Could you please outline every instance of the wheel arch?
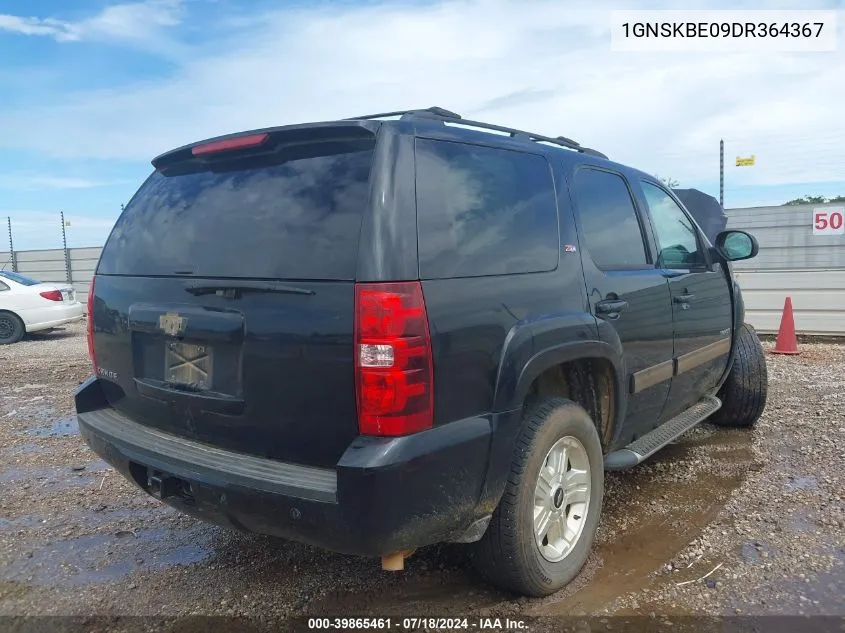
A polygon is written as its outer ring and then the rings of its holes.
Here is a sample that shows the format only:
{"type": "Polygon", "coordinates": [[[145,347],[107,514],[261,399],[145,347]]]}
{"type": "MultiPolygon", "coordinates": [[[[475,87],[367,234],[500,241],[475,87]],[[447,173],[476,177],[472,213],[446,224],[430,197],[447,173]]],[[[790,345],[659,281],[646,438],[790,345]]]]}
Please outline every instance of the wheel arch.
{"type": "Polygon", "coordinates": [[[617,352],[610,344],[599,341],[580,341],[561,344],[535,354],[524,367],[520,375],[514,397],[521,406],[533,396],[560,395],[576,402],[588,411],[596,424],[605,449],[609,448],[617,435],[625,414],[626,398],[622,360],[617,352]]]}
{"type": "MultiPolygon", "coordinates": [[[[492,432],[487,474],[480,505],[491,513],[497,505],[504,489],[514,454],[515,442],[522,425],[526,400],[537,387],[539,378],[580,363],[600,363],[612,387],[611,409],[613,413],[610,425],[604,431],[598,430],[606,450],[612,450],[621,430],[627,404],[627,392],[625,388],[625,373],[619,339],[611,337],[610,342],[599,340],[595,319],[590,314],[573,312],[553,315],[530,322],[522,322],[510,330],[505,340],[495,384],[492,432]]],[[[568,396],[564,390],[543,390],[540,395],[568,396]]]]}
{"type": "MultiPolygon", "coordinates": [[[[509,333],[502,356],[494,397],[494,411],[499,412],[513,411],[522,408],[538,378],[550,370],[573,363],[582,362],[602,362],[610,372],[613,395],[612,407],[614,412],[612,428],[617,432],[624,417],[627,402],[621,346],[600,340],[585,340],[582,335],[576,340],[563,341],[536,351],[537,336],[532,337],[530,328],[521,328],[515,332],[509,333]]],[[[565,331],[560,333],[558,339],[575,338],[565,331]]],[[[614,439],[615,434],[607,439],[614,439]]]]}

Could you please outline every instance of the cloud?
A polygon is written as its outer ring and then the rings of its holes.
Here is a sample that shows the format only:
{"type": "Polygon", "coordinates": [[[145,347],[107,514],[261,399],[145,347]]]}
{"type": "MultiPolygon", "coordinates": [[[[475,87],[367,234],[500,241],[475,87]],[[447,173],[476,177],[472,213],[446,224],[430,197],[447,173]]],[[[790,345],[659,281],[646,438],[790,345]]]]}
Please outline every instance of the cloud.
{"type": "Polygon", "coordinates": [[[5,31],[25,35],[48,36],[52,36],[58,41],[70,41],[78,39],[72,31],[70,24],[52,19],[42,19],[31,17],[22,17],[4,14],[0,14],[0,31],[5,31]]]}
{"type": "MultiPolygon", "coordinates": [[[[225,34],[201,44],[169,76],[114,88],[67,94],[58,104],[0,108],[0,146],[61,158],[145,161],[170,148],[210,136],[258,127],[351,116],[364,113],[437,105],[480,119],[555,136],[564,135],[607,153],[613,159],[688,183],[718,180],[718,140],[724,137],[730,176],[742,185],[840,179],[845,171],[845,133],[837,105],[845,101],[845,65],[842,53],[744,54],[615,53],[610,50],[610,8],[597,10],[595,2],[547,0],[447,0],[433,3],[299,5],[227,18],[234,27],[218,21],[209,32],[225,34]],[[756,153],[758,166],[744,170],[731,167],[737,153],[756,153]]],[[[114,22],[100,22],[100,27],[115,35],[128,16],[118,13],[114,22]]],[[[755,8],[750,1],[729,3],[711,2],[713,8],[755,8]]],[[[614,2],[615,10],[635,6],[635,2],[614,2]]],[[[683,6],[666,0],[650,8],[683,6]]]]}
{"type": "Polygon", "coordinates": [[[499,109],[537,102],[544,101],[552,97],[556,94],[555,90],[549,89],[529,88],[498,96],[497,96],[478,106],[476,112],[490,112],[499,109]]]}
{"type": "Polygon", "coordinates": [[[108,6],[95,16],[75,22],[63,21],[53,18],[22,17],[0,13],[0,30],[26,35],[49,36],[60,42],[70,42],[86,40],[121,39],[137,40],[153,37],[162,29],[178,25],[181,21],[183,8],[180,0],[144,0],[146,1],[108,6]]]}
{"type": "Polygon", "coordinates": [[[107,182],[74,177],[49,175],[29,174],[0,174],[0,189],[12,190],[65,189],[86,189],[111,186],[122,184],[121,181],[107,182]]]}
{"type": "Polygon", "coordinates": [[[78,24],[77,28],[83,38],[95,38],[99,37],[114,38],[144,39],[154,36],[159,30],[179,25],[182,19],[183,11],[181,0],[148,0],[143,2],[114,5],[106,8],[97,15],[78,24]]]}

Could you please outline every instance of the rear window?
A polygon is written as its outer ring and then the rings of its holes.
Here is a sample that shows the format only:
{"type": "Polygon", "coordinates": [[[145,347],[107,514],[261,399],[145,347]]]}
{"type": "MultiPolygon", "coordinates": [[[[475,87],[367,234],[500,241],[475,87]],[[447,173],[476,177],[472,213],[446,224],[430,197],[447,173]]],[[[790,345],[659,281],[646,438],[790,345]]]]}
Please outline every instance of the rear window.
{"type": "Polygon", "coordinates": [[[228,278],[353,280],[355,276],[360,226],[369,197],[369,180],[375,136],[363,139],[335,140],[295,145],[273,154],[271,158],[265,156],[213,162],[209,164],[170,168],[166,175],[157,171],[144,183],[120,217],[102,253],[98,274],[145,276],[185,275],[228,278]]]}
{"type": "Polygon", "coordinates": [[[0,277],[8,279],[21,285],[28,286],[32,286],[37,285],[42,282],[40,282],[37,280],[16,272],[8,271],[0,271],[0,277]]]}
{"type": "Polygon", "coordinates": [[[420,275],[424,278],[453,278],[548,271],[556,268],[559,257],[559,230],[555,190],[550,165],[544,156],[520,152],[447,141],[417,139],[416,144],[418,239],[420,275]]]}

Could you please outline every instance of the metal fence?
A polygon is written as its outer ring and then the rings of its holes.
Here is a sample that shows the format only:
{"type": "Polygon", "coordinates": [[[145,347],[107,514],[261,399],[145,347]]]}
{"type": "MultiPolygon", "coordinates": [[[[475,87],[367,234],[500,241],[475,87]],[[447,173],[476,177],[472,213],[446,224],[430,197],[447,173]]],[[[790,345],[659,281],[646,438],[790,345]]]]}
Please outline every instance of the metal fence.
{"type": "MultiPolygon", "coordinates": [[[[800,205],[788,206],[727,209],[728,227],[743,229],[755,235],[760,243],[761,249],[757,258],[733,265],[745,298],[748,322],[763,334],[777,332],[786,296],[791,296],[798,333],[816,335],[845,335],[845,235],[813,235],[812,215],[815,209],[832,208],[838,205],[800,205]]],[[[92,276],[101,251],[101,247],[16,251],[14,259],[18,271],[44,281],[72,283],[80,300],[85,301],[92,276]]],[[[10,252],[0,252],[0,267],[12,268],[10,252]]]]}
{"type": "Polygon", "coordinates": [[[742,288],[747,311],[746,320],[762,333],[777,332],[786,296],[791,297],[797,333],[816,335],[845,335],[845,235],[815,235],[813,229],[813,214],[817,210],[841,209],[842,204],[822,204],[730,209],[726,210],[728,228],[743,229],[756,236],[760,244],[760,253],[753,259],[733,264],[737,278],[742,288]]]}
{"type": "Polygon", "coordinates": [[[78,248],[20,251],[16,251],[13,258],[12,253],[0,251],[0,267],[19,272],[43,282],[60,283],[71,283],[76,291],[78,300],[85,303],[87,299],[88,290],[102,247],[90,247],[88,248],[78,248]]]}

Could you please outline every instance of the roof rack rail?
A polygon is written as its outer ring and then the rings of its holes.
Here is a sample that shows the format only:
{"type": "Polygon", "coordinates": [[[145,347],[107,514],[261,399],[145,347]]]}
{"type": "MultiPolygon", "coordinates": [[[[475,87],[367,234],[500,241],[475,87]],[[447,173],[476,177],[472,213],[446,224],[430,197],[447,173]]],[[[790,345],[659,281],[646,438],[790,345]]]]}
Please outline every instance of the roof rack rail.
{"type": "Polygon", "coordinates": [[[450,119],[461,119],[460,115],[445,109],[434,106],[429,108],[398,111],[351,117],[344,120],[366,120],[392,117],[396,116],[407,117],[422,117],[450,119]]]}
{"type": "Polygon", "coordinates": [[[464,119],[458,114],[440,107],[435,106],[430,108],[399,111],[353,117],[345,120],[361,120],[385,118],[399,116],[403,119],[424,118],[440,120],[445,123],[452,121],[464,126],[502,132],[508,134],[513,138],[535,142],[544,142],[574,150],[592,156],[607,159],[606,155],[594,149],[582,146],[577,142],[564,136],[550,137],[539,134],[483,122],[464,119]]]}

